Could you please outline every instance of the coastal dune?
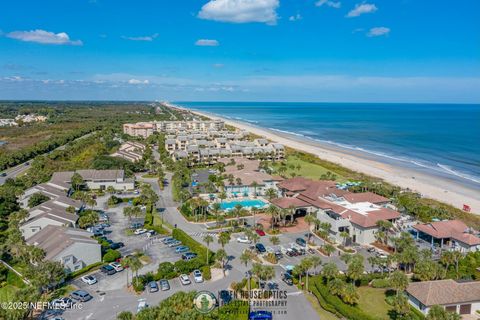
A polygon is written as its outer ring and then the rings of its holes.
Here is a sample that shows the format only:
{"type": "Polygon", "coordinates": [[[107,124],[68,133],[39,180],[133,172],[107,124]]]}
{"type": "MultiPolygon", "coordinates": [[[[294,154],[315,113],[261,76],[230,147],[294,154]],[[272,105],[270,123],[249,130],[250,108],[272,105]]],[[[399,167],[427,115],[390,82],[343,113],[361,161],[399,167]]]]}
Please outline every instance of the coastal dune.
{"type": "Polygon", "coordinates": [[[449,204],[462,210],[464,204],[470,206],[472,213],[480,214],[480,191],[473,188],[469,188],[452,180],[427,174],[411,169],[380,162],[369,156],[360,152],[351,151],[324,144],[286,133],[269,130],[245,123],[224,118],[220,116],[176,106],[168,105],[171,107],[187,110],[195,114],[215,119],[223,120],[227,124],[284,145],[297,150],[313,154],[324,160],[332,162],[361,173],[380,178],[390,183],[419,193],[423,196],[449,204]]]}

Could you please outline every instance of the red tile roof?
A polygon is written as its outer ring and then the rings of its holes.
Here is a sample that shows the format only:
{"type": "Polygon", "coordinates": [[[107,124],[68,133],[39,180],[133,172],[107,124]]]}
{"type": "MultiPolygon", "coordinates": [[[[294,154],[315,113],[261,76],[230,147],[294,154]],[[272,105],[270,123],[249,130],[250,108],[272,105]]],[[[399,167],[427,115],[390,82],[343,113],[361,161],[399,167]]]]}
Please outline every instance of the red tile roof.
{"type": "Polygon", "coordinates": [[[290,208],[292,205],[294,208],[310,206],[310,204],[304,201],[294,197],[288,197],[286,198],[278,198],[271,200],[271,203],[281,208],[286,209],[290,208]]]}
{"type": "Polygon", "coordinates": [[[353,193],[347,193],[342,196],[348,201],[352,203],[367,202],[373,203],[376,204],[390,202],[390,200],[389,199],[371,192],[353,193]]]}
{"type": "Polygon", "coordinates": [[[480,245],[480,239],[472,234],[468,233],[469,228],[466,224],[459,220],[451,220],[447,221],[443,221],[433,222],[425,224],[418,224],[412,227],[417,230],[427,234],[433,237],[438,239],[447,238],[452,238],[461,242],[465,243],[469,245],[480,245]]]}

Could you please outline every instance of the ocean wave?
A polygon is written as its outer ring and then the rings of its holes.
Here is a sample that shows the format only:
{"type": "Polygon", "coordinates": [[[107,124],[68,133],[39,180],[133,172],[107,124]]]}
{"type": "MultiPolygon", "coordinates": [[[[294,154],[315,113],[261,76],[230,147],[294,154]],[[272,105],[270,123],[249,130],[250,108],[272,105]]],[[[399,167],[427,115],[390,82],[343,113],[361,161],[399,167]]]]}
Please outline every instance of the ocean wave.
{"type": "Polygon", "coordinates": [[[287,134],[294,135],[296,136],[310,138],[302,134],[294,132],[284,130],[273,128],[267,128],[270,130],[279,132],[287,134]]]}
{"type": "Polygon", "coordinates": [[[457,171],[453,169],[449,166],[438,163],[436,165],[448,173],[462,178],[465,179],[478,183],[480,183],[480,178],[464,173],[457,171]]]}

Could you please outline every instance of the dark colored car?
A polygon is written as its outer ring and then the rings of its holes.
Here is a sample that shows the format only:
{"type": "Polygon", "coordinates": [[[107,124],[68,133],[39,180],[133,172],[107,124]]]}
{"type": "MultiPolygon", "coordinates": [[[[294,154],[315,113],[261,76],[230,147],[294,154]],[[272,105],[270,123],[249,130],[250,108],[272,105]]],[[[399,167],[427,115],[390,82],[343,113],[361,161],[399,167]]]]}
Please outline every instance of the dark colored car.
{"type": "Polygon", "coordinates": [[[274,253],[277,260],[282,258],[283,256],[282,252],[280,250],[276,250],[278,251],[274,251],[276,252],[274,253]]]}
{"type": "Polygon", "coordinates": [[[197,255],[197,254],[190,252],[188,252],[182,255],[182,259],[185,261],[188,261],[194,259],[197,255]]]}
{"type": "Polygon", "coordinates": [[[249,320],[269,320],[273,319],[272,312],[266,311],[254,311],[249,313],[249,320]]]}
{"type": "Polygon", "coordinates": [[[292,286],[293,284],[292,276],[288,273],[284,273],[282,277],[282,279],[287,285],[292,286]]]}
{"type": "Polygon", "coordinates": [[[266,249],[264,245],[260,243],[257,243],[255,246],[256,250],[260,253],[265,253],[266,251],[266,249]]]}
{"type": "Polygon", "coordinates": [[[110,245],[110,249],[114,249],[112,250],[118,249],[124,246],[123,242],[115,242],[117,243],[113,243],[110,245]]]}
{"type": "Polygon", "coordinates": [[[307,246],[306,245],[306,243],[305,239],[301,238],[297,238],[296,241],[297,244],[303,247],[307,246]]]}
{"type": "Polygon", "coordinates": [[[102,272],[108,275],[112,275],[116,273],[116,271],[113,267],[109,265],[105,265],[100,268],[101,272],[102,272]]]}
{"type": "Polygon", "coordinates": [[[151,293],[160,291],[159,290],[159,288],[156,282],[157,281],[151,281],[152,282],[149,282],[148,286],[149,288],[149,292],[151,293]]]}
{"type": "Polygon", "coordinates": [[[3,172],[0,174],[0,176],[4,177],[7,176],[7,173],[3,172]]]}
{"type": "Polygon", "coordinates": [[[85,302],[91,300],[93,297],[87,292],[83,290],[76,290],[70,294],[70,297],[75,300],[82,301],[80,302],[85,302]]]}

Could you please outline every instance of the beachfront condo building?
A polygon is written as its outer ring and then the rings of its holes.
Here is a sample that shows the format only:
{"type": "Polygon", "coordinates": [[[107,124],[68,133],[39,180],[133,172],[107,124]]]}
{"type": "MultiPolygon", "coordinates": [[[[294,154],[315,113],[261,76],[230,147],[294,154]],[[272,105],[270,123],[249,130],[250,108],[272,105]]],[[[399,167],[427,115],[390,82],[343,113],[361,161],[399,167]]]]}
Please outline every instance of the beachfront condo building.
{"type": "Polygon", "coordinates": [[[199,132],[220,131],[224,129],[225,125],[223,121],[219,120],[200,121],[194,120],[192,121],[154,121],[150,122],[128,123],[123,125],[123,133],[133,136],[146,138],[156,132],[160,132],[177,134],[178,133],[199,132]]]}

